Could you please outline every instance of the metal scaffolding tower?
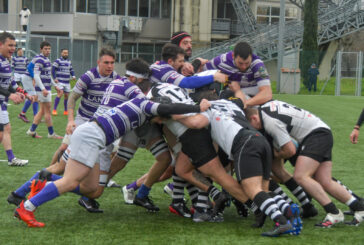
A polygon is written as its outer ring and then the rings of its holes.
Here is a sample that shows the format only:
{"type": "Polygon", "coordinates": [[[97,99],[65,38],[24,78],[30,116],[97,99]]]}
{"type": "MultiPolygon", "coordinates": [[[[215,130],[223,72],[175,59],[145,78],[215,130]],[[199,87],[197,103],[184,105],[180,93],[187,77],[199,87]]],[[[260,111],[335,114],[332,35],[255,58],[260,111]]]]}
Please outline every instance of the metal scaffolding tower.
{"type": "Polygon", "coordinates": [[[247,1],[245,0],[231,0],[231,2],[234,8],[236,13],[239,20],[243,25],[242,24],[243,29],[243,33],[248,33],[257,29],[256,21],[253,13],[247,1]]]}

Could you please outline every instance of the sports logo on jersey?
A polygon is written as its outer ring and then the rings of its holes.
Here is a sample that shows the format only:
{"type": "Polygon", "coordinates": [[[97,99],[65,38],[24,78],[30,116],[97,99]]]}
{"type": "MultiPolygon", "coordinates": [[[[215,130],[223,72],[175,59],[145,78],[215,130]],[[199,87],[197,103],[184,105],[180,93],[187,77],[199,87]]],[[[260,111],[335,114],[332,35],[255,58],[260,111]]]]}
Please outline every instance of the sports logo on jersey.
{"type": "Polygon", "coordinates": [[[177,80],[176,79],[181,75],[176,72],[174,72],[169,76],[169,79],[177,80]]]}
{"type": "Polygon", "coordinates": [[[109,110],[109,114],[111,115],[115,115],[116,114],[116,110],[113,108],[109,110]]]}
{"type": "Polygon", "coordinates": [[[277,111],[277,105],[276,107],[275,103],[271,102],[270,105],[270,111],[277,111]]]}
{"type": "Polygon", "coordinates": [[[260,66],[262,67],[259,67],[258,72],[260,77],[264,79],[264,78],[268,78],[269,76],[267,71],[265,67],[264,66],[260,66]]]}
{"type": "Polygon", "coordinates": [[[221,118],[220,117],[216,117],[215,119],[216,121],[220,121],[221,118]]]}
{"type": "Polygon", "coordinates": [[[100,103],[102,99],[103,98],[99,96],[95,96],[89,95],[87,96],[87,100],[93,102],[100,103]]]}

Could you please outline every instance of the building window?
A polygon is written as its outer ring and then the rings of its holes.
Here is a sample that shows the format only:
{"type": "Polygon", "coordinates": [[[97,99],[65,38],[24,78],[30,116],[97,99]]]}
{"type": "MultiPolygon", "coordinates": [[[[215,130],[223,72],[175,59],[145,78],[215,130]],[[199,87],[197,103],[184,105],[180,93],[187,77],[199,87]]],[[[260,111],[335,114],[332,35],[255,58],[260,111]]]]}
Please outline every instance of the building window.
{"type": "Polygon", "coordinates": [[[86,10],[87,2],[83,0],[77,0],[76,5],[76,12],[86,12],[86,10]]]}
{"type": "Polygon", "coordinates": [[[151,0],[151,9],[150,14],[152,15],[149,17],[155,17],[159,18],[160,16],[160,0],[151,0]]]}
{"type": "Polygon", "coordinates": [[[43,12],[51,12],[51,7],[52,1],[47,0],[43,0],[43,12]]]}
{"type": "Polygon", "coordinates": [[[87,13],[97,13],[97,1],[99,0],[87,0],[88,5],[87,6],[87,11],[88,9],[87,13]]]}
{"type": "Polygon", "coordinates": [[[0,0],[0,13],[8,13],[8,0],[0,0]]]}
{"type": "MultiPolygon", "coordinates": [[[[35,13],[57,13],[66,12],[66,13],[70,12],[70,0],[23,0],[22,3],[22,7],[26,6],[31,11],[35,13]]],[[[78,4],[79,0],[77,3],[78,8],[78,4]]]]}
{"type": "Polygon", "coordinates": [[[128,0],[128,16],[148,17],[161,18],[170,18],[171,8],[171,0],[128,0]]]}
{"type": "Polygon", "coordinates": [[[149,1],[147,0],[139,0],[139,17],[148,17],[149,15],[149,1]]]}
{"type": "Polygon", "coordinates": [[[138,13],[138,1],[136,0],[129,0],[128,5],[128,15],[131,16],[139,16],[137,15],[138,13]]]}
{"type": "MultiPolygon", "coordinates": [[[[269,25],[274,24],[279,22],[280,12],[280,8],[277,6],[262,5],[258,5],[257,8],[257,22],[258,24],[269,25]]],[[[298,9],[295,7],[287,7],[285,11],[285,21],[289,20],[298,19],[299,17],[298,9]]]]}
{"type": "Polygon", "coordinates": [[[162,18],[170,18],[171,8],[171,1],[169,0],[161,0],[162,2],[162,18]]]}
{"type": "Polygon", "coordinates": [[[142,58],[147,62],[150,64],[154,63],[156,60],[160,60],[161,58],[161,51],[164,44],[162,43],[123,43],[121,48],[121,52],[119,55],[119,62],[126,62],[134,58],[142,58]]]}
{"type": "Polygon", "coordinates": [[[41,13],[43,12],[42,1],[34,1],[34,6],[35,4],[34,8],[34,12],[37,13],[41,13]]]}
{"type": "Polygon", "coordinates": [[[216,11],[216,15],[213,16],[217,16],[213,18],[223,19],[226,19],[237,20],[237,18],[236,13],[230,0],[214,0],[218,2],[213,2],[213,8],[217,8],[213,10],[214,14],[216,11]]]}
{"type": "Polygon", "coordinates": [[[21,7],[24,8],[22,7],[26,7],[31,11],[33,11],[34,7],[33,9],[33,1],[31,0],[23,0],[23,3],[21,7]]]}
{"type": "Polygon", "coordinates": [[[113,0],[113,6],[112,4],[113,10],[112,8],[112,13],[118,15],[125,15],[125,5],[126,1],[124,0],[113,0]]]}

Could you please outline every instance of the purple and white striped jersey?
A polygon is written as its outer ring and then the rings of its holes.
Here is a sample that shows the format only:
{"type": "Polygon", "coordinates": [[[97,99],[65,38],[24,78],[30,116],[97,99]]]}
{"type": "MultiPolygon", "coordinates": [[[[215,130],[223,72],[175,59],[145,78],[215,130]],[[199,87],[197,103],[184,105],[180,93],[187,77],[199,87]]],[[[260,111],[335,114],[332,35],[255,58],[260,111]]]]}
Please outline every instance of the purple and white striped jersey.
{"type": "Polygon", "coordinates": [[[52,65],[52,72],[53,78],[58,80],[61,83],[65,84],[69,84],[69,83],[71,76],[74,77],[74,72],[71,61],[62,57],[54,61],[52,65]],[[54,72],[53,74],[53,70],[54,68],[54,72]]]}
{"type": "Polygon", "coordinates": [[[229,76],[229,81],[238,81],[244,93],[250,96],[256,95],[259,91],[259,87],[269,85],[270,87],[270,81],[268,73],[265,67],[263,62],[257,55],[253,54],[252,57],[252,62],[249,68],[245,72],[241,72],[236,66],[234,62],[233,56],[233,51],[220,55],[214,58],[204,65],[203,70],[219,70],[223,73],[229,76]]]}
{"type": "MultiPolygon", "coordinates": [[[[39,74],[41,80],[46,90],[50,91],[51,89],[51,63],[49,59],[42,54],[39,54],[34,57],[31,62],[34,64],[34,76],[38,74],[39,74]]],[[[36,91],[41,91],[41,89],[40,87],[36,85],[35,88],[36,91]]]]}
{"type": "Polygon", "coordinates": [[[151,81],[157,83],[170,83],[179,86],[179,85],[183,78],[185,78],[182,74],[178,73],[173,67],[166,62],[164,61],[158,61],[153,64],[150,67],[152,74],[150,78],[151,81]]]}
{"type": "MultiPolygon", "coordinates": [[[[15,82],[11,79],[11,72],[12,74],[11,66],[8,60],[4,57],[0,55],[0,87],[4,89],[8,90],[8,89],[10,85],[14,87],[12,88],[16,88],[17,86],[15,82]]],[[[0,94],[0,104],[3,104],[3,102],[7,102],[8,101],[8,97],[5,96],[0,94]]]]}
{"type": "Polygon", "coordinates": [[[14,73],[22,74],[26,74],[27,68],[27,66],[29,62],[28,58],[23,56],[13,56],[12,59],[11,67],[12,67],[14,73]]]}
{"type": "Polygon", "coordinates": [[[73,92],[82,95],[81,101],[78,109],[77,116],[83,119],[87,120],[91,119],[94,114],[99,106],[106,90],[112,81],[121,78],[115,71],[110,75],[106,77],[100,75],[97,66],[88,71],[80,77],[76,83],[74,89],[73,87],[73,92]]]}
{"type": "Polygon", "coordinates": [[[114,142],[114,141],[122,136],[127,132],[132,130],[142,125],[147,119],[147,118],[157,114],[157,109],[160,104],[159,103],[155,103],[145,98],[135,98],[124,103],[110,109],[101,115],[96,118],[97,122],[101,126],[105,133],[106,139],[106,146],[114,142]]]}
{"type": "Polygon", "coordinates": [[[138,86],[133,83],[129,81],[127,77],[120,77],[122,78],[112,81],[104,94],[100,105],[94,115],[95,119],[96,118],[101,115],[109,109],[117,106],[125,102],[135,98],[145,98],[145,96],[138,86]]]}

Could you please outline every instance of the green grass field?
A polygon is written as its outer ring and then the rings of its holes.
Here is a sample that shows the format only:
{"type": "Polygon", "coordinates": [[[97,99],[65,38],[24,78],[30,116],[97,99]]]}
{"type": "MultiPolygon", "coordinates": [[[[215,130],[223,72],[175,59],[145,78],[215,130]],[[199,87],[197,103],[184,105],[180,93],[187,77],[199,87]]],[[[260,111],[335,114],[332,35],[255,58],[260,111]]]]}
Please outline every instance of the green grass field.
{"type": "MultiPolygon", "coordinates": [[[[227,208],[225,212],[225,223],[206,223],[196,224],[192,220],[180,218],[168,212],[168,207],[170,199],[163,191],[163,187],[166,182],[156,184],[151,192],[151,196],[156,204],[162,209],[158,214],[147,213],[143,208],[124,204],[120,189],[112,188],[107,189],[99,200],[104,214],[89,214],[77,204],[78,197],[73,194],[67,194],[40,207],[36,212],[36,216],[39,221],[45,222],[46,226],[40,229],[34,228],[27,228],[23,222],[13,218],[14,207],[7,204],[6,199],[9,193],[31,177],[35,172],[48,165],[54,152],[60,144],[60,140],[48,139],[34,139],[24,135],[30,124],[25,124],[16,117],[23,105],[9,106],[10,119],[13,129],[12,136],[14,153],[18,158],[29,159],[30,164],[25,167],[8,167],[6,162],[0,162],[0,221],[0,244],[143,244],[323,244],[364,244],[364,224],[358,227],[349,227],[342,225],[328,229],[315,228],[314,224],[322,220],[325,214],[322,208],[315,203],[319,210],[319,216],[304,221],[304,228],[300,236],[285,236],[278,238],[266,238],[259,236],[263,229],[254,229],[249,226],[253,223],[253,216],[244,219],[237,216],[234,207],[227,208]]],[[[333,161],[334,159],[333,176],[341,180],[358,194],[364,197],[364,168],[364,135],[361,135],[361,142],[357,145],[352,145],[349,141],[349,135],[364,105],[364,98],[345,96],[338,97],[330,96],[300,95],[274,95],[274,98],[286,101],[311,111],[320,117],[332,127],[334,138],[333,161]]],[[[124,185],[134,180],[146,172],[149,167],[153,162],[153,158],[150,153],[144,150],[139,150],[134,158],[125,169],[114,178],[118,183],[124,185]]],[[[62,115],[54,118],[55,132],[63,135],[66,123],[66,117],[62,115]]],[[[47,135],[46,126],[41,123],[37,132],[43,136],[47,135]]],[[[271,228],[273,222],[267,221],[263,230],[267,230],[271,228]]],[[[0,159],[7,159],[4,150],[0,155],[0,159]]],[[[346,206],[335,202],[343,210],[347,210],[346,206]]],[[[59,107],[59,113],[62,112],[62,101],[59,107]]],[[[352,220],[349,215],[345,220],[352,220]]]]}

